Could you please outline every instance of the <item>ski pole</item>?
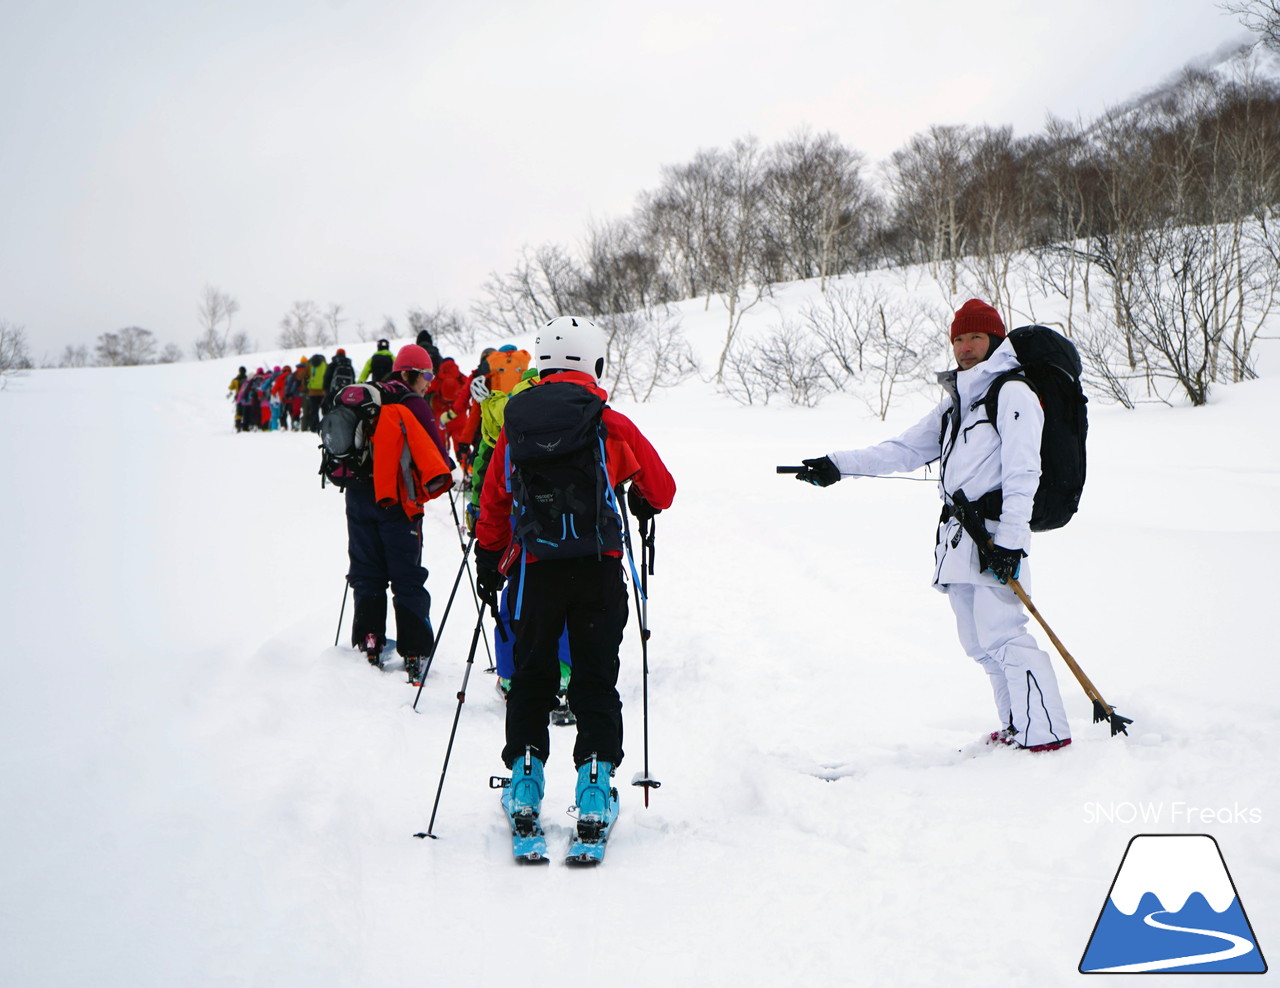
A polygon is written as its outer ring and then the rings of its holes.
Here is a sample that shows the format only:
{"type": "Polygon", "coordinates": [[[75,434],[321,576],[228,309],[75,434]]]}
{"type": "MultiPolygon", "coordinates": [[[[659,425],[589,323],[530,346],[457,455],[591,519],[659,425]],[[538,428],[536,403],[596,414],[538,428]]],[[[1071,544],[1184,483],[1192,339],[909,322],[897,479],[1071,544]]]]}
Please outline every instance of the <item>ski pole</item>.
{"type": "Polygon", "coordinates": [[[474,536],[464,545],[463,560],[456,576],[439,626],[436,630],[432,647],[422,672],[422,681],[419,685],[413,705],[415,712],[422,692],[425,686],[425,681],[436,652],[456,594],[474,542],[474,536]]]}
{"type": "MultiPolygon", "coordinates": [[[[660,787],[661,783],[651,776],[649,764],[649,722],[647,645],[650,635],[647,618],[647,577],[653,570],[655,520],[651,518],[646,522],[638,519],[641,548],[640,585],[633,584],[641,642],[642,658],[642,710],[644,769],[632,779],[632,785],[643,787],[645,807],[649,807],[649,791],[660,787]]],[[[618,510],[623,520],[623,533],[629,555],[631,551],[630,529],[626,510],[620,505],[618,510]]]]}
{"type": "Polygon", "coordinates": [[[449,762],[460,718],[461,709],[466,697],[466,690],[478,645],[483,629],[483,611],[476,623],[467,659],[462,685],[457,695],[458,701],[431,815],[426,831],[417,833],[413,836],[420,838],[438,839],[433,830],[449,762]]]}
{"type": "MultiPolygon", "coordinates": [[[[483,615],[484,609],[475,586],[473,575],[468,564],[467,570],[468,581],[477,610],[478,615],[483,615]]],[[[462,543],[464,528],[460,520],[452,490],[450,489],[449,494],[450,502],[456,528],[458,532],[460,544],[462,543]]],[[[496,665],[487,636],[484,640],[486,652],[489,660],[489,667],[484,671],[489,672],[496,672],[496,665]]],[[[464,546],[464,563],[466,562],[464,546]]],[[[472,541],[475,535],[471,535],[472,541]]]]}
{"type": "Polygon", "coordinates": [[[344,589],[337,630],[335,634],[335,641],[334,646],[337,647],[340,639],[344,613],[345,613],[345,603],[350,587],[349,580],[344,578],[344,589]]]}
{"type": "MultiPolygon", "coordinates": [[[[1127,734],[1127,725],[1133,723],[1132,719],[1121,716],[1104,700],[1099,692],[1044,619],[1016,578],[1011,576],[1007,583],[1024,605],[1045,631],[1093,705],[1093,723],[1108,721],[1113,738],[1116,734],[1127,734]]],[[[953,510],[962,527],[979,547],[994,547],[994,543],[964,492],[958,491],[952,495],[953,510]]]]}
{"type": "Polygon", "coordinates": [[[1025,606],[1041,626],[1049,637],[1093,704],[1093,723],[1108,721],[1112,737],[1121,732],[1127,735],[1127,725],[1133,723],[1132,719],[1121,716],[1104,700],[1082,669],[1044,619],[1016,578],[1010,576],[1009,585],[1025,606]]]}

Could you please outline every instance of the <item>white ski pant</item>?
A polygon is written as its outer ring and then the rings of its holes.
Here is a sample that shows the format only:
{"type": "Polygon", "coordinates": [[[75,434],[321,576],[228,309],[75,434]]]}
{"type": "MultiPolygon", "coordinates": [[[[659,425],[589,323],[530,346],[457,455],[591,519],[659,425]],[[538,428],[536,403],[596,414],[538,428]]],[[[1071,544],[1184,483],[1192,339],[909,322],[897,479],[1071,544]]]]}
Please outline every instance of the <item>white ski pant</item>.
{"type": "Polygon", "coordinates": [[[983,667],[990,679],[1001,724],[1015,729],[1018,744],[1032,746],[1064,740],[1070,737],[1070,730],[1049,655],[1040,649],[1026,628],[1028,617],[1015,593],[1009,587],[966,584],[948,584],[946,592],[956,618],[960,642],[966,653],[983,667]]]}

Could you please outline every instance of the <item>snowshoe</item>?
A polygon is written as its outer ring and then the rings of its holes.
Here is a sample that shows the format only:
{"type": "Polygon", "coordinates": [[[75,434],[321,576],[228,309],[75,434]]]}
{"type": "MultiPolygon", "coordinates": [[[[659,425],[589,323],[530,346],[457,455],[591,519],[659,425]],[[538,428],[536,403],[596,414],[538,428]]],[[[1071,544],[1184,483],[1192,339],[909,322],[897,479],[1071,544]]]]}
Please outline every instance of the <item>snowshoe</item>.
{"type": "Polygon", "coordinates": [[[421,686],[424,678],[424,662],[420,657],[405,657],[403,661],[408,683],[414,686],[421,686]]]}

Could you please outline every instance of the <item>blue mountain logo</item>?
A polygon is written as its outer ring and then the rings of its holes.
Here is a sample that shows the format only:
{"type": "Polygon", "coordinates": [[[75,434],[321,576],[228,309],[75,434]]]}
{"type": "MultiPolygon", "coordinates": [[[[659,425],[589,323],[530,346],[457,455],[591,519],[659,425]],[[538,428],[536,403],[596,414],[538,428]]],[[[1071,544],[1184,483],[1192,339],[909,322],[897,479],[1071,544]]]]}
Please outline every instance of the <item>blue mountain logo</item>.
{"type": "Polygon", "coordinates": [[[1208,835],[1137,835],[1130,841],[1079,966],[1080,973],[1265,973],[1268,969],[1215,838],[1208,835]]]}

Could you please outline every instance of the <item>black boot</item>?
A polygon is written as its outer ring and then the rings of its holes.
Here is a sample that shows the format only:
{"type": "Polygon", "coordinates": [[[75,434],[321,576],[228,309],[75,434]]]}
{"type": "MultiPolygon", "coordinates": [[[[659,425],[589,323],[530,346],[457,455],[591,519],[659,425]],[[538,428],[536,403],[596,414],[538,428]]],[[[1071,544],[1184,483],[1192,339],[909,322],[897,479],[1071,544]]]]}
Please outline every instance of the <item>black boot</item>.
{"type": "Polygon", "coordinates": [[[353,646],[364,651],[370,663],[381,668],[382,662],[381,654],[386,642],[385,627],[386,623],[387,603],[385,595],[363,597],[357,594],[355,598],[352,637],[353,646]]]}
{"type": "Polygon", "coordinates": [[[396,640],[397,652],[404,657],[415,657],[425,661],[432,653],[434,642],[434,634],[429,622],[397,603],[394,608],[397,635],[396,640]]]}

